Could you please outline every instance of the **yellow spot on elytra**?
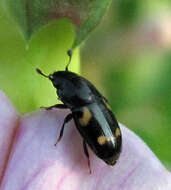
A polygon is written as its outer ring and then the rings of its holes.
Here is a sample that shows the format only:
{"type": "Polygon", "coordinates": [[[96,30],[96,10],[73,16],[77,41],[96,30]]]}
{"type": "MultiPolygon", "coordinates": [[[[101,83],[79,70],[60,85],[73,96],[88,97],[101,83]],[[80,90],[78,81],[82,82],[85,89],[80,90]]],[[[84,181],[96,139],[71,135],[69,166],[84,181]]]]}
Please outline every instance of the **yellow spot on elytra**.
{"type": "Polygon", "coordinates": [[[102,135],[103,136],[99,136],[97,139],[97,141],[100,145],[104,145],[105,143],[110,141],[111,139],[109,137],[102,135]]]}
{"type": "Polygon", "coordinates": [[[120,129],[117,127],[115,131],[115,136],[117,137],[121,135],[120,129]]]}
{"type": "Polygon", "coordinates": [[[80,117],[79,121],[82,127],[83,126],[87,126],[92,116],[92,115],[88,108],[86,107],[84,107],[83,110],[83,114],[81,118],[80,117]]]}
{"type": "Polygon", "coordinates": [[[104,104],[106,105],[107,109],[111,110],[111,108],[107,101],[104,99],[103,100],[104,104]]]}

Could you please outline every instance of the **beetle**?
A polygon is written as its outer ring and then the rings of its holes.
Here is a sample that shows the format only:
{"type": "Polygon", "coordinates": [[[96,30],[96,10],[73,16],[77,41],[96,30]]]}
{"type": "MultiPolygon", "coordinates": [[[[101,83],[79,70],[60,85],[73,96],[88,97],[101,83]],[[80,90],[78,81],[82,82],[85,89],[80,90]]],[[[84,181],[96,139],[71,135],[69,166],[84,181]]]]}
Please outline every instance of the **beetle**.
{"type": "Polygon", "coordinates": [[[64,103],[62,104],[58,104],[45,108],[48,110],[53,108],[57,108],[62,109],[68,108],[72,111],[65,118],[62,126],[60,132],[60,134],[55,144],[56,145],[61,139],[63,135],[65,124],[69,122],[72,118],[74,120],[76,127],[83,138],[83,149],[88,161],[88,166],[91,174],[90,162],[87,144],[97,156],[109,165],[113,166],[119,158],[121,152],[122,146],[122,140],[121,131],[119,127],[118,123],[109,105],[107,100],[95,87],[95,86],[86,79],[79,75],[69,71],[68,67],[70,63],[72,55],[72,51],[68,51],[69,58],[70,58],[65,70],[66,71],[57,71],[52,74],[48,75],[43,74],[40,69],[36,69],[38,73],[42,75],[50,80],[57,91],[58,98],[64,103]]]}

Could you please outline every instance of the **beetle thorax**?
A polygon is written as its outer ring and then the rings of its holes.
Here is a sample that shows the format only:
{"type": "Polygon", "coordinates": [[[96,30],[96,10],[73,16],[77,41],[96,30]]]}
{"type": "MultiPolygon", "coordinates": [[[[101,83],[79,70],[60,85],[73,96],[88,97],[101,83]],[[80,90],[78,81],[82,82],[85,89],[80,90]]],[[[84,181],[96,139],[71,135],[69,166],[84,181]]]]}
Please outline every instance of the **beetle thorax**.
{"type": "Polygon", "coordinates": [[[91,91],[83,79],[76,74],[71,72],[61,71],[57,71],[59,72],[55,72],[52,76],[52,79],[50,79],[57,90],[57,93],[60,100],[71,109],[82,106],[86,105],[88,103],[92,102],[92,98],[93,99],[91,91]]]}

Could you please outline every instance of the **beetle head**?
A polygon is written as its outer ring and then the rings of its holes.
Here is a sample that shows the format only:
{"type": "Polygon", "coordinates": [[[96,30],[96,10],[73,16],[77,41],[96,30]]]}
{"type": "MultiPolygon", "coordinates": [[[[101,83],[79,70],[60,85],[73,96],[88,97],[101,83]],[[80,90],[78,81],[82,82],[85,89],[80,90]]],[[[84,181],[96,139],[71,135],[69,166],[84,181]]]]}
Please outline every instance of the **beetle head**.
{"type": "Polygon", "coordinates": [[[54,86],[54,87],[58,89],[59,87],[59,85],[58,80],[59,82],[57,75],[56,77],[56,72],[52,74],[46,75],[39,69],[37,68],[36,70],[38,74],[39,74],[49,79],[50,79],[54,86]]]}
{"type": "Polygon", "coordinates": [[[92,100],[90,89],[86,86],[88,85],[83,84],[82,81],[79,76],[74,73],[67,71],[59,71],[52,73],[54,74],[47,75],[43,74],[40,69],[36,69],[37,72],[43,76],[51,80],[51,81],[53,85],[57,90],[57,93],[60,100],[69,107],[76,107],[84,105],[91,102],[92,100]]]}

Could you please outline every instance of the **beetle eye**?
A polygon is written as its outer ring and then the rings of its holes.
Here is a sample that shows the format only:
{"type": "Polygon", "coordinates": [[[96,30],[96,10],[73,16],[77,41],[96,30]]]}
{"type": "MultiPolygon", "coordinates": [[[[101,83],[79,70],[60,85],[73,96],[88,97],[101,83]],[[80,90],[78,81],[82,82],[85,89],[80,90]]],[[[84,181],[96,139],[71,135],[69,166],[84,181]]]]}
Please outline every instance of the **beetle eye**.
{"type": "Polygon", "coordinates": [[[54,78],[52,74],[50,74],[49,77],[50,80],[53,80],[54,78]]]}

